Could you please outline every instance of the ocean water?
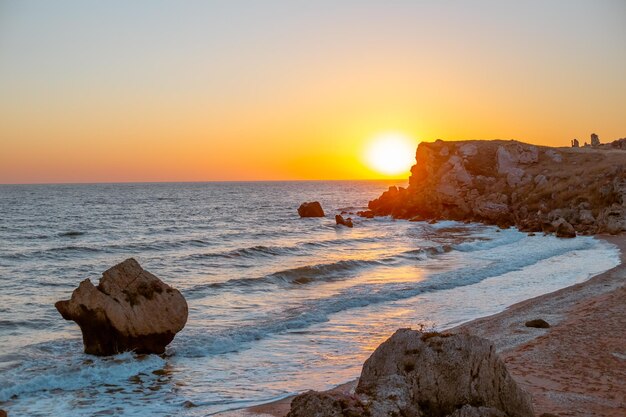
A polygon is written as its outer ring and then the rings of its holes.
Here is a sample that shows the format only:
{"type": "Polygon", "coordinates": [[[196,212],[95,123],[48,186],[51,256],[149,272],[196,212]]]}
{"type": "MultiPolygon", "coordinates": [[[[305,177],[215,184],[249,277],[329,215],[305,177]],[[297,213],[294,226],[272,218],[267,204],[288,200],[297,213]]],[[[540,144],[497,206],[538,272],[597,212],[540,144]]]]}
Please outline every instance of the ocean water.
{"type": "Polygon", "coordinates": [[[326,388],[357,377],[363,362],[375,348],[397,328],[425,326],[442,329],[500,311],[515,302],[577,283],[620,263],[615,247],[589,236],[565,240],[474,224],[395,221],[389,218],[355,219],[354,229],[334,226],[334,215],[342,210],[357,211],[395,182],[376,181],[324,182],[132,184],[0,186],[0,406],[14,416],[85,416],[100,415],[133,416],[202,416],[280,398],[301,390],[326,388]],[[128,353],[102,359],[83,354],[79,326],[61,319],[53,303],[66,298],[85,277],[97,282],[103,270],[129,257],[135,257],[144,267],[183,292],[190,309],[188,322],[163,355],[138,355],[128,353]],[[328,215],[324,219],[299,219],[296,210],[300,202],[320,200],[328,215]]]}

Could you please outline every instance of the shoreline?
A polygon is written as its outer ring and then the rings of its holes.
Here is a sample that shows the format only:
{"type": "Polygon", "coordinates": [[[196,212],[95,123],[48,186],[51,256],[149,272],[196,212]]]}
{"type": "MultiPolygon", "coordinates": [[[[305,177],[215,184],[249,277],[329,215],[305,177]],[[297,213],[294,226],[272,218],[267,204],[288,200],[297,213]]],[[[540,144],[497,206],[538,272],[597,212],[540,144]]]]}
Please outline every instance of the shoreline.
{"type": "MultiPolygon", "coordinates": [[[[490,339],[515,380],[532,395],[536,415],[547,413],[566,416],[597,416],[616,417],[626,415],[626,349],[623,342],[626,338],[626,243],[626,234],[616,236],[596,235],[596,238],[609,242],[619,248],[621,264],[593,277],[584,282],[513,304],[500,313],[470,321],[450,329],[453,332],[465,332],[490,339]],[[552,325],[549,329],[528,328],[524,326],[525,321],[542,318],[552,325]]],[[[284,417],[289,410],[293,395],[279,400],[242,409],[222,412],[215,415],[222,417],[284,417]]],[[[328,391],[334,392],[353,392],[358,380],[354,379],[328,391]]]]}

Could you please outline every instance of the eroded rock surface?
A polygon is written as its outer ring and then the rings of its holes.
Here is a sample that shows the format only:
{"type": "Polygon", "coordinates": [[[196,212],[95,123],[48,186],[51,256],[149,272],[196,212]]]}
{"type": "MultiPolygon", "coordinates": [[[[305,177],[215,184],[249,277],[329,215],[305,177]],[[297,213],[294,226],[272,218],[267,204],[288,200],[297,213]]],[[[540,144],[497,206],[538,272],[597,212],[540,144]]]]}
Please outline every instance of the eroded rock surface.
{"type": "Polygon", "coordinates": [[[74,321],[81,327],[85,353],[99,355],[109,355],[131,350],[141,353],[163,353],[166,346],[185,325],[188,315],[188,306],[182,294],[142,268],[137,261],[131,258],[111,268],[103,273],[98,286],[94,286],[89,279],[82,281],[73,293],[70,300],[59,301],[54,305],[65,319],[74,321]]]}
{"type": "Polygon", "coordinates": [[[290,411],[286,417],[368,417],[370,414],[365,405],[356,397],[338,393],[309,391],[294,398],[292,402],[290,411]]]}
{"type": "Polygon", "coordinates": [[[488,340],[466,334],[453,334],[424,333],[408,329],[401,329],[380,345],[364,364],[355,395],[308,392],[294,399],[289,417],[346,416],[360,415],[376,417],[399,416],[434,417],[533,417],[533,411],[529,395],[519,388],[508,372],[504,364],[495,353],[495,348],[488,340]]]}
{"type": "Polygon", "coordinates": [[[421,220],[442,219],[482,222],[502,226],[518,226],[522,231],[556,233],[563,237],[573,237],[577,234],[618,233],[626,230],[626,152],[621,150],[621,142],[592,148],[553,148],[530,145],[515,141],[477,141],[445,142],[440,140],[433,143],[421,142],[416,153],[416,163],[412,168],[408,188],[391,187],[377,199],[369,202],[369,209],[376,215],[391,215],[396,218],[421,220]],[[559,225],[550,225],[559,219],[559,225]]]}

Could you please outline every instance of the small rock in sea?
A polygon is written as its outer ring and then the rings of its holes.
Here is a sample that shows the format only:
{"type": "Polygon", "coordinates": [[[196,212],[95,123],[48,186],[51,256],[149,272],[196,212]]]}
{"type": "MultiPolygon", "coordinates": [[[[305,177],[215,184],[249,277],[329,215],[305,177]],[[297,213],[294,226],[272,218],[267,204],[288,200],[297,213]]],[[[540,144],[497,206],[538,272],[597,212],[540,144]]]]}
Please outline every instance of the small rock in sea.
{"type": "Polygon", "coordinates": [[[529,235],[527,236],[532,237],[537,235],[533,232],[531,232],[527,234],[529,235]]]}
{"type": "Polygon", "coordinates": [[[374,213],[370,210],[366,210],[364,211],[358,211],[357,214],[358,216],[371,219],[372,218],[374,218],[374,213]]]}
{"type": "Polygon", "coordinates": [[[535,319],[533,320],[527,321],[525,324],[526,327],[537,328],[550,328],[550,325],[545,320],[541,319],[535,319]]]}
{"type": "Polygon", "coordinates": [[[137,261],[130,258],[104,272],[97,287],[93,285],[89,279],[84,280],[73,292],[70,300],[58,301],[55,306],[64,319],[76,321],[82,331],[85,353],[97,355],[110,355],[132,350],[138,353],[163,353],[166,346],[185,325],[188,315],[188,306],[181,293],[141,267],[137,261]]]}
{"type": "Polygon", "coordinates": [[[184,408],[193,408],[198,406],[192,402],[188,400],[184,402],[183,405],[184,408]]]}
{"type": "Polygon", "coordinates": [[[336,224],[338,225],[342,225],[351,228],[353,227],[353,223],[351,218],[344,219],[343,216],[339,215],[337,215],[335,216],[336,224]]]}
{"type": "Polygon", "coordinates": [[[316,201],[312,202],[308,202],[302,203],[298,209],[298,214],[302,217],[325,217],[325,214],[322,208],[320,203],[316,201]]]}
{"type": "Polygon", "coordinates": [[[152,370],[152,374],[159,376],[164,376],[170,374],[170,373],[168,370],[164,369],[158,369],[153,371],[152,370]]]}

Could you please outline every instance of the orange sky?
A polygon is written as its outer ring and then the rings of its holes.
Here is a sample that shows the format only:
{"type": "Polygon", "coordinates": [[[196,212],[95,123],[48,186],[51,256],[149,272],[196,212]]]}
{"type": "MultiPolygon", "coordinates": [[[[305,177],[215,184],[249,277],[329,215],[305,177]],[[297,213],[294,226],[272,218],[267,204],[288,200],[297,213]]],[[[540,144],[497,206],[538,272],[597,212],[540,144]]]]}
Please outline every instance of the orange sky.
{"type": "Polygon", "coordinates": [[[296,5],[292,2],[140,2],[129,6],[124,2],[90,3],[67,1],[31,4],[9,1],[0,4],[0,183],[324,179],[382,178],[363,161],[364,146],[376,134],[389,131],[402,132],[418,141],[508,138],[561,147],[575,137],[586,141],[593,131],[606,141],[626,136],[626,24],[626,4],[619,0],[594,1],[460,2],[436,1],[347,1],[296,5]]]}

